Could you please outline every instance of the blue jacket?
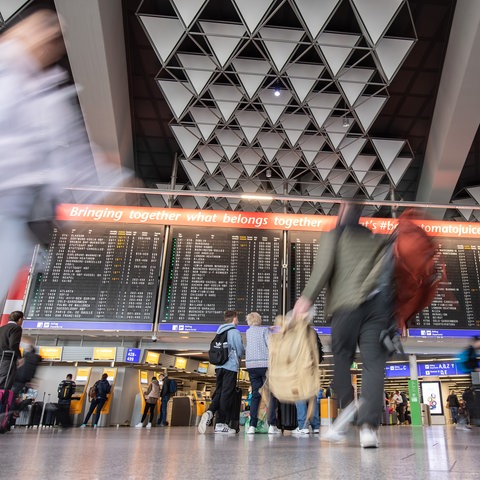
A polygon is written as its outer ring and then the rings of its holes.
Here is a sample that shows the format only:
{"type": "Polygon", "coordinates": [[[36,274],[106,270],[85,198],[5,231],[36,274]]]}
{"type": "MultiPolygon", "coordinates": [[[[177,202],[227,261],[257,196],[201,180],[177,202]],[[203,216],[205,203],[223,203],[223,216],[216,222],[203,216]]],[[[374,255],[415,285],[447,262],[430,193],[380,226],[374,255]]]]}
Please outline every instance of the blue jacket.
{"type": "MultiPolygon", "coordinates": [[[[225,364],[216,367],[216,369],[221,368],[232,371],[237,372],[239,371],[240,364],[240,360],[243,356],[245,352],[240,332],[235,328],[232,329],[227,332],[227,339],[229,351],[229,358],[225,364]]],[[[217,330],[217,334],[220,333],[226,329],[230,328],[234,325],[231,323],[220,325],[220,327],[217,330]]]]}

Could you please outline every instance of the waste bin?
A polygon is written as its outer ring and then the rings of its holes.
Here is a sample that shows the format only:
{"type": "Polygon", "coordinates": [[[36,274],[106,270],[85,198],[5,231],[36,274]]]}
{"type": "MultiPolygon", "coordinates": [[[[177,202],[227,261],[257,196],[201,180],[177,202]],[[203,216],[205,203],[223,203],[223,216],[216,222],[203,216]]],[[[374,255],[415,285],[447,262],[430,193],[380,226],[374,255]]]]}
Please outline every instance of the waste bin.
{"type": "Polygon", "coordinates": [[[422,425],[426,426],[430,426],[431,425],[431,421],[430,406],[427,404],[422,403],[421,405],[421,409],[422,425]]]}

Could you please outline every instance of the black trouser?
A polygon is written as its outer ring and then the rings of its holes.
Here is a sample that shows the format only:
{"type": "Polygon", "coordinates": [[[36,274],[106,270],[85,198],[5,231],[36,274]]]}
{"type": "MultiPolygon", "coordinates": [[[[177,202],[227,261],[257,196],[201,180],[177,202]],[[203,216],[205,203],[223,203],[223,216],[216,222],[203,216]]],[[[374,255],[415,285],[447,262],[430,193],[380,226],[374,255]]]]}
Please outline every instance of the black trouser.
{"type": "Polygon", "coordinates": [[[381,291],[373,298],[365,302],[355,310],[350,312],[339,312],[334,314],[332,320],[332,350],[334,358],[334,387],[339,403],[340,408],[345,408],[353,399],[353,390],[351,379],[350,369],[355,356],[356,348],[358,343],[363,364],[362,373],[362,385],[361,396],[363,401],[356,420],[359,425],[366,424],[375,427],[380,424],[384,403],[384,384],[385,366],[388,354],[384,346],[379,342],[380,332],[390,325],[391,311],[390,296],[381,291]]]}
{"type": "Polygon", "coordinates": [[[72,423],[70,415],[70,402],[66,403],[64,403],[58,402],[57,417],[57,423],[61,424],[62,426],[67,427],[71,426],[72,423]]]}
{"type": "Polygon", "coordinates": [[[237,372],[232,371],[221,368],[216,368],[216,387],[209,410],[216,415],[216,423],[228,424],[230,422],[232,414],[232,408],[237,379],[237,372]]]}
{"type": "Polygon", "coordinates": [[[153,420],[155,412],[156,402],[154,403],[150,403],[146,402],[143,414],[141,420],[142,424],[144,422],[146,418],[149,411],[150,411],[150,414],[149,423],[153,423],[153,420]]]}

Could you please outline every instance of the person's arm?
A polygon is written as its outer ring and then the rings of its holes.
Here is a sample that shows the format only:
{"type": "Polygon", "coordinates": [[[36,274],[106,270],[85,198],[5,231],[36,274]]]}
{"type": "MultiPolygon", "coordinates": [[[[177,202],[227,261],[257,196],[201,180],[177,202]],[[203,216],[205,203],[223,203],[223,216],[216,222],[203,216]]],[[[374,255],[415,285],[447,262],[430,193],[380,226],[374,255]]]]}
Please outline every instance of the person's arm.
{"type": "Polygon", "coordinates": [[[235,350],[239,360],[244,356],[245,352],[245,350],[242,342],[242,338],[240,333],[237,329],[233,329],[231,330],[230,330],[229,334],[231,334],[231,342],[234,350],[235,350]]]}
{"type": "Polygon", "coordinates": [[[16,358],[18,359],[22,358],[21,352],[19,346],[20,348],[20,344],[22,335],[22,329],[21,327],[17,325],[16,327],[11,330],[9,337],[9,343],[10,347],[15,353],[16,358]]]}

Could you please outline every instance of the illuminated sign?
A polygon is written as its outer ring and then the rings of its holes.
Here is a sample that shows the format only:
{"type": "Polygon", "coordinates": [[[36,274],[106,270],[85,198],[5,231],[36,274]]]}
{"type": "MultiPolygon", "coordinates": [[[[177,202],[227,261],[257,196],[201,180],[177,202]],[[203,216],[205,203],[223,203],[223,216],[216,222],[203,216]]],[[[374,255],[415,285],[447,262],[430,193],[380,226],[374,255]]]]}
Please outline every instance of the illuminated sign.
{"type": "Polygon", "coordinates": [[[54,361],[60,361],[62,358],[63,347],[50,347],[40,346],[39,349],[39,354],[42,358],[43,360],[54,361]]]}
{"type": "Polygon", "coordinates": [[[159,352],[151,351],[147,351],[146,357],[145,359],[145,363],[149,364],[158,365],[160,358],[160,354],[159,352]]]}
{"type": "Polygon", "coordinates": [[[198,367],[197,372],[202,374],[206,374],[208,370],[209,364],[208,362],[200,362],[198,367]]]}
{"type": "Polygon", "coordinates": [[[140,371],[140,382],[143,386],[144,385],[148,384],[148,372],[146,371],[140,371]]]}
{"type": "Polygon", "coordinates": [[[125,358],[125,362],[130,363],[139,363],[140,361],[141,349],[135,348],[128,348],[126,352],[125,358]]]}
{"type": "Polygon", "coordinates": [[[174,368],[185,370],[187,365],[187,358],[181,357],[176,357],[175,360],[174,368]]]}
{"type": "Polygon", "coordinates": [[[431,376],[443,376],[458,375],[459,373],[457,368],[457,364],[453,362],[440,362],[438,363],[418,364],[418,375],[422,377],[431,376]]]}
{"type": "Polygon", "coordinates": [[[410,377],[410,368],[409,364],[405,363],[401,364],[397,364],[387,365],[385,369],[385,374],[386,378],[405,377],[410,377]]]}
{"type": "Polygon", "coordinates": [[[91,369],[89,367],[83,368],[77,368],[75,379],[76,383],[85,383],[88,381],[91,369]]]}
{"type": "Polygon", "coordinates": [[[443,411],[442,400],[440,386],[440,382],[421,382],[421,388],[423,403],[429,405],[430,409],[430,413],[433,415],[442,415],[443,411]]]}
{"type": "Polygon", "coordinates": [[[96,361],[114,361],[116,357],[116,347],[95,347],[93,353],[93,360],[96,361]]]}

